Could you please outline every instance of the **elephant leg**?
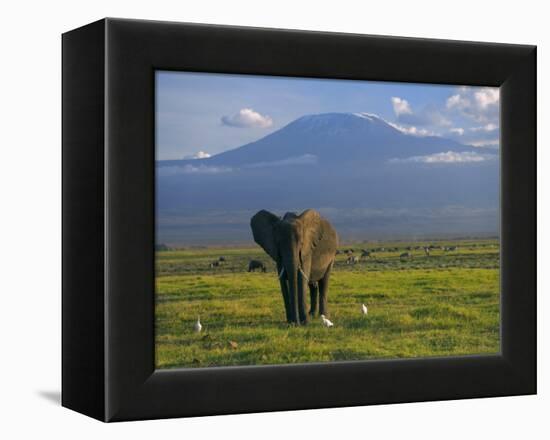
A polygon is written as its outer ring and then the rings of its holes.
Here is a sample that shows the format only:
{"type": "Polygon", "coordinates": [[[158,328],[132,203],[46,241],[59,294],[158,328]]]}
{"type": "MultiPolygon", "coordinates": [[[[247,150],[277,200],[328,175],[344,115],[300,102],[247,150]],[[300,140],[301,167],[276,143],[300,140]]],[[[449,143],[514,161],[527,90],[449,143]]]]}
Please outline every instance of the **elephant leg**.
{"type": "Polygon", "coordinates": [[[309,315],[313,317],[317,313],[317,309],[318,303],[317,305],[319,291],[317,283],[311,283],[309,284],[310,294],[310,308],[309,315]]]}
{"type": "Polygon", "coordinates": [[[295,324],[300,325],[298,305],[299,292],[299,275],[295,272],[287,276],[288,284],[288,298],[289,302],[290,322],[295,324]]]}
{"type": "Polygon", "coordinates": [[[324,315],[328,314],[327,302],[328,290],[330,275],[332,267],[332,262],[322,279],[319,282],[319,313],[324,315]]]}
{"type": "Polygon", "coordinates": [[[308,283],[306,279],[301,271],[299,271],[298,276],[298,310],[300,323],[305,324],[310,320],[306,311],[306,287],[308,283]]]}
{"type": "MultiPolygon", "coordinates": [[[[281,291],[283,298],[285,310],[286,319],[288,323],[292,322],[290,299],[290,296],[288,284],[286,276],[282,276],[279,278],[281,291]]],[[[278,273],[281,273],[281,268],[278,268],[278,273]]]]}

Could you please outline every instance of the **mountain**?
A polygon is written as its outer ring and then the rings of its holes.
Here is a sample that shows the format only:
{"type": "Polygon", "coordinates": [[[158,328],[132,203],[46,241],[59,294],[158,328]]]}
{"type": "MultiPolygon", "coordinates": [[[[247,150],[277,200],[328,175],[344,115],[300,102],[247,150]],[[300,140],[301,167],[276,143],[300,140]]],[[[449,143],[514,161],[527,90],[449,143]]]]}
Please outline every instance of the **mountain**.
{"type": "Polygon", "coordinates": [[[188,164],[210,166],[238,166],[272,162],[314,156],[322,163],[333,164],[335,160],[339,162],[352,162],[363,161],[367,163],[376,163],[389,159],[404,158],[416,155],[424,155],[451,150],[456,152],[475,151],[473,147],[463,145],[451,140],[433,136],[420,137],[406,134],[395,128],[378,116],[366,113],[329,113],[323,114],[303,116],[277,131],[256,141],[205,159],[198,160],[162,161],[158,166],[184,166],[188,164]]]}
{"type": "Polygon", "coordinates": [[[498,150],[476,148],[437,136],[417,136],[402,132],[378,116],[366,113],[329,113],[301,117],[282,128],[252,143],[204,159],[157,161],[157,231],[160,242],[171,244],[250,240],[249,222],[250,215],[261,209],[268,209],[281,214],[289,210],[298,211],[308,208],[317,208],[332,221],[343,238],[362,238],[454,234],[495,235],[498,231],[499,169],[498,150]]]}

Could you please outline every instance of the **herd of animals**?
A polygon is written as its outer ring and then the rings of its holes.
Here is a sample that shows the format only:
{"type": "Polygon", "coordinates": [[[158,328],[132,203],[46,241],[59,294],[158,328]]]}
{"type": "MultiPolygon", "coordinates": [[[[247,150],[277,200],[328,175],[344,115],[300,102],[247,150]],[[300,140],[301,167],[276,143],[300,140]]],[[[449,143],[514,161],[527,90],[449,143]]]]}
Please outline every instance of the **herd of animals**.
{"type": "MultiPolygon", "coordinates": [[[[336,254],[345,254],[347,257],[346,264],[354,264],[358,263],[365,258],[375,258],[375,253],[386,252],[399,252],[399,247],[387,247],[389,248],[379,247],[380,248],[366,249],[360,249],[360,256],[354,255],[355,250],[352,248],[344,250],[337,250],[336,254]]],[[[430,246],[408,246],[404,248],[406,252],[401,253],[398,258],[402,259],[413,258],[412,250],[422,250],[426,256],[430,256],[430,252],[434,250],[441,250],[445,252],[458,251],[458,246],[452,246],[448,247],[444,246],[428,245],[430,246]]]]}
{"type": "MultiPolygon", "coordinates": [[[[378,247],[380,248],[366,249],[361,249],[358,251],[359,255],[355,255],[356,249],[350,248],[336,251],[336,255],[346,255],[345,264],[347,265],[359,263],[361,261],[368,258],[375,258],[376,254],[374,253],[393,252],[399,252],[400,248],[396,247],[378,247]]],[[[409,246],[402,248],[407,250],[399,255],[399,259],[413,258],[412,250],[422,250],[426,256],[430,256],[430,253],[435,250],[440,250],[446,252],[458,251],[458,246],[442,246],[430,245],[428,246],[409,246]]],[[[266,264],[259,260],[251,259],[248,264],[248,272],[266,272],[267,270],[266,264]]],[[[219,258],[209,263],[208,267],[210,268],[221,267],[223,263],[227,261],[226,257],[220,256],[219,258]]]]}

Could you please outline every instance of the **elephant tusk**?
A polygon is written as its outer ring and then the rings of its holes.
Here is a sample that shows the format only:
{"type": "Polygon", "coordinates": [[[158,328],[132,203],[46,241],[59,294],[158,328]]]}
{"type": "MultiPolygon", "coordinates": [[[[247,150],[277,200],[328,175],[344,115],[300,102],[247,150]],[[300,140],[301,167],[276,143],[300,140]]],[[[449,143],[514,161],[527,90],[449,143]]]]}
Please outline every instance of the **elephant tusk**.
{"type": "Polygon", "coordinates": [[[309,282],[309,279],[305,274],[302,269],[299,269],[303,277],[305,278],[306,282],[309,282]]]}
{"type": "Polygon", "coordinates": [[[284,269],[285,271],[284,267],[283,267],[280,272],[278,276],[279,279],[281,279],[284,273],[284,269]]]}

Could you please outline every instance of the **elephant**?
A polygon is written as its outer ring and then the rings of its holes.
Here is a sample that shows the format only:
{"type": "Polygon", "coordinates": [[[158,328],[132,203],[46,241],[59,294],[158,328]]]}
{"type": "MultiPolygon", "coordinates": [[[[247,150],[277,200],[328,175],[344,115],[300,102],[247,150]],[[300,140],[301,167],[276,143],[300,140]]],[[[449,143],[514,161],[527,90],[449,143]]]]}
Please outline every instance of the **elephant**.
{"type": "Polygon", "coordinates": [[[257,269],[265,273],[266,272],[266,268],[263,262],[262,262],[258,260],[250,260],[248,267],[248,272],[253,272],[257,269]]]}
{"type": "Polygon", "coordinates": [[[308,209],[299,215],[291,212],[285,214],[283,218],[264,210],[259,211],[251,219],[251,227],[254,240],[276,263],[281,292],[283,297],[287,322],[296,325],[307,324],[310,316],[314,317],[319,307],[319,315],[328,316],[327,301],[330,274],[334,263],[338,245],[338,236],[336,231],[329,222],[313,209],[308,209]],[[309,316],[306,310],[306,285],[310,289],[310,305],[309,316]]]}

